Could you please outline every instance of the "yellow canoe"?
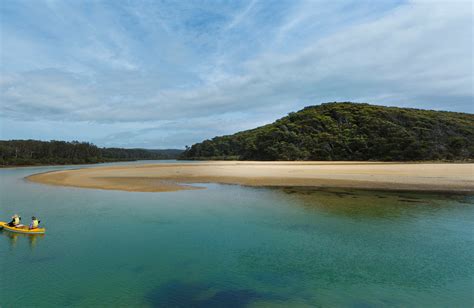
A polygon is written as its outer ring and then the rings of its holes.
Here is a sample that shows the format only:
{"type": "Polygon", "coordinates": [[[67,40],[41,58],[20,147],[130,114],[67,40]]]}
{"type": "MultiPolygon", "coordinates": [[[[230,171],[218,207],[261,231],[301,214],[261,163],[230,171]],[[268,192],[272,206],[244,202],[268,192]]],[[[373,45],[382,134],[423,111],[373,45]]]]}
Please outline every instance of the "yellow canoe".
{"type": "Polygon", "coordinates": [[[21,233],[28,234],[44,234],[46,230],[45,228],[41,228],[29,229],[29,227],[24,225],[22,225],[19,227],[12,227],[7,224],[9,223],[4,222],[0,222],[0,229],[2,228],[11,232],[21,233]]]}

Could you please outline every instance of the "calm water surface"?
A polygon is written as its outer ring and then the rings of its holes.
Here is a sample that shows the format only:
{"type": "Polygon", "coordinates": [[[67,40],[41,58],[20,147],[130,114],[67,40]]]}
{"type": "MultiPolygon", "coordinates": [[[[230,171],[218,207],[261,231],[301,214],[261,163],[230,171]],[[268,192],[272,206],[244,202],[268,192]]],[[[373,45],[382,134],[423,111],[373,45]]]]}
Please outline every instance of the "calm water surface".
{"type": "Polygon", "coordinates": [[[27,223],[31,215],[38,215],[48,229],[45,236],[14,235],[0,230],[0,306],[7,307],[28,305],[45,306],[112,306],[119,305],[171,307],[312,306],[347,306],[351,307],[408,306],[472,307],[474,268],[474,196],[465,196],[344,190],[317,190],[252,188],[230,185],[206,184],[207,189],[164,193],[138,193],[57,187],[25,182],[24,177],[30,174],[71,167],[37,167],[0,170],[0,220],[6,220],[17,211],[27,223]]]}

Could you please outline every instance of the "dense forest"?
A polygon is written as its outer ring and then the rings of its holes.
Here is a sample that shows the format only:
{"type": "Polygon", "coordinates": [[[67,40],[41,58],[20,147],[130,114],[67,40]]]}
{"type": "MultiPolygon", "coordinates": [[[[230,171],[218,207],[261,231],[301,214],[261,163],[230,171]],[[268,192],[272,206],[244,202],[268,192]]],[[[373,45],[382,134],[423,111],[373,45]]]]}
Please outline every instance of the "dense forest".
{"type": "Polygon", "coordinates": [[[18,140],[11,140],[7,141],[0,141],[0,166],[38,165],[61,164],[78,164],[121,161],[141,160],[172,159],[177,158],[182,152],[182,150],[158,150],[136,149],[110,148],[100,148],[90,143],[73,141],[74,142],[56,141],[18,140]]]}
{"type": "Polygon", "coordinates": [[[251,160],[369,160],[392,161],[453,160],[472,160],[474,156],[474,114],[460,113],[379,106],[345,102],[343,103],[329,103],[307,107],[280,119],[271,124],[231,135],[218,137],[198,143],[186,149],[181,156],[182,159],[228,159],[251,160]]]}

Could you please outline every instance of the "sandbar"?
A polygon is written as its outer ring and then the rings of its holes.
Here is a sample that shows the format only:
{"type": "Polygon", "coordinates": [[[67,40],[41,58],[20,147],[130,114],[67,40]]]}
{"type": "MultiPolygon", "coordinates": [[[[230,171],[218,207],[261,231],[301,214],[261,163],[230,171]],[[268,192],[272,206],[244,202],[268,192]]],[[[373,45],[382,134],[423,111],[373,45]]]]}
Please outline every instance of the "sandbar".
{"type": "Polygon", "coordinates": [[[159,192],[183,190],[202,189],[192,183],[211,183],[234,184],[253,186],[293,186],[327,188],[352,188],[384,190],[429,191],[474,193],[474,163],[397,163],[371,162],[271,162],[213,161],[211,162],[126,165],[114,166],[106,166],[69,170],[56,171],[31,175],[26,180],[38,183],[85,188],[142,192],[159,192]]]}

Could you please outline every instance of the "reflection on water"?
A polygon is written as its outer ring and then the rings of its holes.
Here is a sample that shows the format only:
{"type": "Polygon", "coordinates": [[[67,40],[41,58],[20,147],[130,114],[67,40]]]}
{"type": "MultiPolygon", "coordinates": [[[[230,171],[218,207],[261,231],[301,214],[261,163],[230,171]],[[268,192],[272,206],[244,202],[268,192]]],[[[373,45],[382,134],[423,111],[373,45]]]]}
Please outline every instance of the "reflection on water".
{"type": "Polygon", "coordinates": [[[469,206],[474,205],[474,195],[468,195],[458,194],[430,193],[426,192],[420,193],[408,192],[359,190],[353,189],[308,188],[300,187],[289,187],[281,189],[285,194],[289,195],[300,204],[309,209],[313,209],[322,210],[329,213],[350,217],[371,218],[389,218],[394,219],[398,217],[404,219],[418,215],[433,214],[438,211],[442,211],[449,210],[449,205],[458,206],[462,204],[469,206]]]}
{"type": "Polygon", "coordinates": [[[44,234],[33,234],[35,235],[17,233],[13,232],[10,232],[6,230],[0,230],[0,236],[4,236],[9,239],[9,243],[11,248],[15,248],[18,242],[18,240],[23,241],[27,241],[29,244],[29,248],[34,249],[35,248],[38,242],[38,240],[44,237],[44,234]]]}
{"type": "Polygon", "coordinates": [[[234,306],[298,306],[441,306],[472,307],[474,303],[471,293],[474,274],[474,201],[472,196],[330,189],[312,189],[292,188],[276,189],[244,187],[233,185],[204,184],[208,189],[165,193],[137,193],[50,186],[25,182],[22,177],[54,168],[0,169],[0,219],[17,212],[25,216],[38,215],[47,223],[48,234],[34,236],[0,231],[0,277],[9,277],[9,284],[0,284],[0,304],[9,307],[28,300],[43,306],[139,306],[143,307],[234,306]]]}

